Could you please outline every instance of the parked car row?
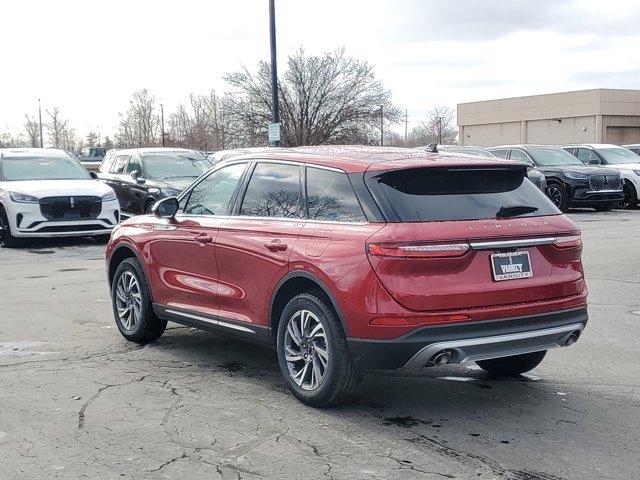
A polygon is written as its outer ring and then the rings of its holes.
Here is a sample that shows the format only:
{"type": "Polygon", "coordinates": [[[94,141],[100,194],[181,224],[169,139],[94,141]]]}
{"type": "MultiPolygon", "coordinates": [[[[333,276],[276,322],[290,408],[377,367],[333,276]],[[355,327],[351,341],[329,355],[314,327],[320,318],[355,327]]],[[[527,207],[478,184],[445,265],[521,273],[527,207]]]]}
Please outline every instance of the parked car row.
{"type": "Polygon", "coordinates": [[[625,208],[636,208],[638,204],[638,196],[640,189],[640,146],[636,145],[621,146],[598,144],[557,146],[543,145],[505,145],[486,148],[471,146],[443,145],[431,145],[424,148],[429,151],[471,155],[485,157],[494,155],[504,159],[520,161],[530,165],[529,176],[530,180],[542,187],[554,204],[564,212],[573,207],[591,207],[599,211],[606,211],[619,206],[625,208]],[[543,184],[533,178],[533,172],[543,175],[545,179],[543,184]]]}

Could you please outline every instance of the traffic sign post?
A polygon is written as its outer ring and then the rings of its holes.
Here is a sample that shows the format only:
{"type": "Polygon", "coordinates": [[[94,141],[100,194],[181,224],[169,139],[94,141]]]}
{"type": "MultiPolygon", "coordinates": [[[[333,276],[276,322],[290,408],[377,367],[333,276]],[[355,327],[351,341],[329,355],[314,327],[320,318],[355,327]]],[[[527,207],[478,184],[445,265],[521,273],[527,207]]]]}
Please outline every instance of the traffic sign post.
{"type": "Polygon", "coordinates": [[[277,147],[280,141],[280,123],[270,123],[268,126],[268,131],[269,143],[277,147]]]}

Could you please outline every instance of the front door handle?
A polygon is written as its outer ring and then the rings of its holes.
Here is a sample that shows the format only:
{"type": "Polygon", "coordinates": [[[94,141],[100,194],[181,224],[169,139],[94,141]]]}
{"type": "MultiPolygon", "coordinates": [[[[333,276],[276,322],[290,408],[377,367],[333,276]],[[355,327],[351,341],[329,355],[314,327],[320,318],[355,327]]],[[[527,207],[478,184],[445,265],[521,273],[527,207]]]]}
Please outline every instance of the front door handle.
{"type": "Polygon", "coordinates": [[[195,241],[202,246],[213,242],[213,239],[209,234],[205,233],[200,233],[195,237],[195,241]]]}
{"type": "Polygon", "coordinates": [[[287,250],[288,246],[287,244],[283,243],[279,240],[277,240],[277,239],[265,244],[266,248],[273,252],[279,252],[287,250]]]}

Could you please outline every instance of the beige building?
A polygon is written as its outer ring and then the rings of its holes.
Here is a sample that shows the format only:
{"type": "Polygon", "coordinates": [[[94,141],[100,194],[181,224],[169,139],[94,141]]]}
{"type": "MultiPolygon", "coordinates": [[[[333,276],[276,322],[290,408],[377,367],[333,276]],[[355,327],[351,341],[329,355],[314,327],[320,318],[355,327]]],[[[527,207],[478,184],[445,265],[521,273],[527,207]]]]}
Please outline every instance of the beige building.
{"type": "Polygon", "coordinates": [[[459,128],[459,144],[464,145],[486,146],[517,143],[551,144],[584,143],[608,143],[619,144],[640,143],[640,90],[600,89],[588,90],[492,100],[457,104],[457,121],[459,128]]]}

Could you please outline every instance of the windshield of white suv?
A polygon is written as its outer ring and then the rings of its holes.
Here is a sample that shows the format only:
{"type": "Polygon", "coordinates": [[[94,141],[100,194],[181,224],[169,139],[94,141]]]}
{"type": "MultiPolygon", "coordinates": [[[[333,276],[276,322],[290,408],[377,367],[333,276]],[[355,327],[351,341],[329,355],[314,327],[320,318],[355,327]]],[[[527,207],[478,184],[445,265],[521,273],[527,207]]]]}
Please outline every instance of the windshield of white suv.
{"type": "Polygon", "coordinates": [[[527,147],[527,152],[531,155],[538,166],[558,166],[573,165],[584,166],[583,162],[561,148],[553,147],[527,147]]]}
{"type": "Polygon", "coordinates": [[[0,177],[5,181],[57,180],[85,180],[91,178],[86,169],[79,164],[76,160],[69,156],[34,156],[30,157],[4,157],[0,162],[0,177]]]}
{"type": "Polygon", "coordinates": [[[178,154],[168,154],[166,155],[153,155],[143,157],[143,163],[148,178],[153,179],[160,179],[184,177],[191,177],[195,178],[206,172],[212,165],[202,156],[178,154]]]}
{"type": "Polygon", "coordinates": [[[640,163],[640,159],[638,155],[629,150],[625,148],[618,148],[612,147],[610,148],[598,148],[598,152],[605,160],[607,164],[615,165],[633,163],[640,163]]]}

